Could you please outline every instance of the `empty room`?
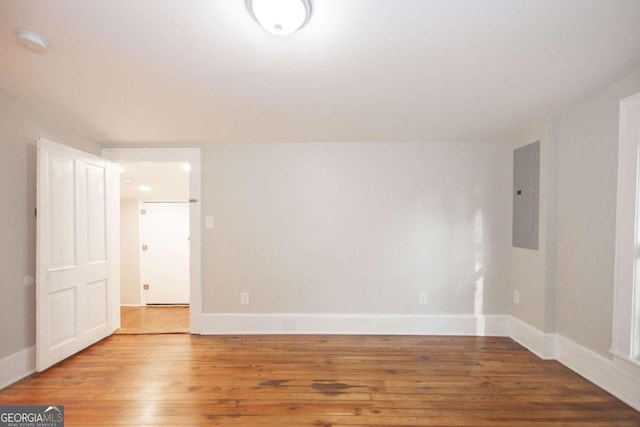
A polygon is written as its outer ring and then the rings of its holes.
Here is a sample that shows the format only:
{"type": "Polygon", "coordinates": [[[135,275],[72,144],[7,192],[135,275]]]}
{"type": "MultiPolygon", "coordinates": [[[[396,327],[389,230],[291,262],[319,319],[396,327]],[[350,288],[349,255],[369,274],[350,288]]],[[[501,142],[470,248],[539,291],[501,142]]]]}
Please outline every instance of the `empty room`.
{"type": "Polygon", "coordinates": [[[182,425],[259,426],[640,426],[640,224],[640,0],[0,0],[0,426],[182,425]]]}

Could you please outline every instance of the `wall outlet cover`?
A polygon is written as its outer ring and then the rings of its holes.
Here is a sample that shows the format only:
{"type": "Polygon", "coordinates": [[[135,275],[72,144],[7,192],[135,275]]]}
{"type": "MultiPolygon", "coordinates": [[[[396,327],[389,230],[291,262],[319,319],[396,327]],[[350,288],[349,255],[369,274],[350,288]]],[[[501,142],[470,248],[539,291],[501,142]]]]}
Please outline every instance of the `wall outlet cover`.
{"type": "Polygon", "coordinates": [[[249,297],[249,292],[241,292],[240,297],[240,301],[241,305],[248,305],[250,300],[249,297]]]}

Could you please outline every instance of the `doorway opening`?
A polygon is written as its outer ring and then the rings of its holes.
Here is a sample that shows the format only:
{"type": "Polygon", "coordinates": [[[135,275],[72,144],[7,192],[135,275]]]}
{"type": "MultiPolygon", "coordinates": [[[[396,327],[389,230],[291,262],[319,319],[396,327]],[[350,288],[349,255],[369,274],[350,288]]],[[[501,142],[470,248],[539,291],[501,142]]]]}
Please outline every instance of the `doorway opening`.
{"type": "Polygon", "coordinates": [[[200,306],[200,233],[199,222],[200,154],[198,149],[104,149],[103,155],[120,165],[121,219],[121,327],[116,334],[198,333],[200,306]]]}
{"type": "Polygon", "coordinates": [[[120,162],[121,226],[121,328],[117,333],[189,333],[189,301],[189,184],[190,164],[186,162],[120,162]]]}

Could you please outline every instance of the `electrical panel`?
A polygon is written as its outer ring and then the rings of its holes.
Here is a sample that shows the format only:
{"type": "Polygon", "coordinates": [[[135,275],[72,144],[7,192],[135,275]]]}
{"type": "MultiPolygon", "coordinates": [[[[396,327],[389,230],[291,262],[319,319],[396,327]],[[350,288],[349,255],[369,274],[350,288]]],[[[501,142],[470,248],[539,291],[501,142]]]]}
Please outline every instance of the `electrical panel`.
{"type": "Polygon", "coordinates": [[[513,204],[512,245],[516,247],[537,250],[539,238],[539,188],[540,166],[540,142],[538,141],[514,150],[513,163],[513,204]]]}

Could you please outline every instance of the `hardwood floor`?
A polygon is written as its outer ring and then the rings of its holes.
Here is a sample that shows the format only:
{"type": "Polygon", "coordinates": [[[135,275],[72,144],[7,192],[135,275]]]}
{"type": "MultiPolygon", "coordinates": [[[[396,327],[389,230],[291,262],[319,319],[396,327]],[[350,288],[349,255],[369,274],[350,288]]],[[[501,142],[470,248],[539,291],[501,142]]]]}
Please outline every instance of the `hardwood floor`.
{"type": "Polygon", "coordinates": [[[0,405],[65,405],[66,426],[95,425],[138,425],[301,426],[616,426],[640,426],[640,414],[555,361],[543,361],[510,339],[487,337],[345,336],[197,336],[186,335],[115,335],[42,373],[24,380],[0,392],[0,405]]]}
{"type": "Polygon", "coordinates": [[[190,328],[189,321],[189,306],[151,306],[131,307],[123,306],[121,309],[121,327],[115,334],[143,334],[166,333],[188,333],[190,328]]]}

